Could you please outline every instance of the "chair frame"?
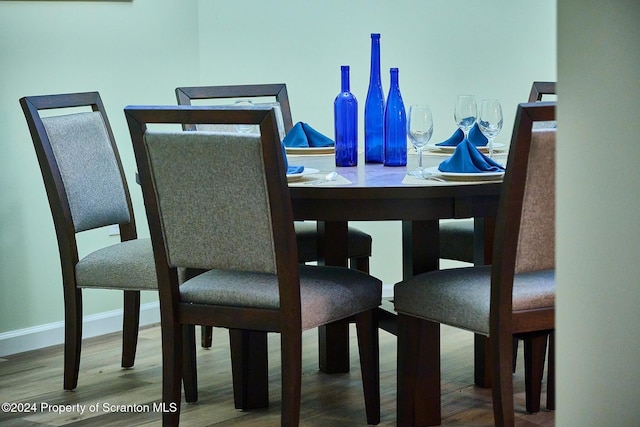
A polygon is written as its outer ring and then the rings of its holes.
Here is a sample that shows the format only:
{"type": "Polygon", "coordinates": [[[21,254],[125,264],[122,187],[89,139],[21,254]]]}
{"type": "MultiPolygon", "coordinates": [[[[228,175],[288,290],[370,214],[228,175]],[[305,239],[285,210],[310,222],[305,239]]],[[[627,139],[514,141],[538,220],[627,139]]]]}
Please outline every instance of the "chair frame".
{"type": "MultiPolygon", "coordinates": [[[[463,237],[468,237],[474,242],[470,245],[473,256],[470,258],[463,256],[459,257],[455,256],[448,258],[459,261],[470,262],[481,257],[485,250],[484,245],[481,239],[473,239],[474,229],[473,220],[458,220],[467,224],[462,224],[465,228],[458,233],[463,237]]],[[[532,102],[541,101],[544,95],[556,95],[556,82],[552,82],[534,81],[531,87],[528,102],[532,102]]],[[[491,387],[490,379],[476,371],[476,384],[483,387],[491,387]]],[[[440,232],[440,243],[442,249],[445,245],[443,237],[450,237],[454,232],[454,228],[447,224],[447,229],[440,232]]],[[[519,342],[518,339],[514,339],[513,350],[513,371],[515,373],[519,342]]],[[[547,405],[548,409],[555,409],[555,398],[554,393],[547,393],[547,405]]],[[[539,400],[533,398],[530,402],[531,406],[529,409],[533,412],[539,412],[539,400]]],[[[483,365],[484,358],[480,351],[476,351],[477,365],[483,365]]],[[[553,344],[553,334],[551,334],[549,340],[549,348],[550,354],[554,351],[553,344]]],[[[554,372],[553,359],[550,355],[549,371],[550,375],[554,372]]],[[[484,347],[483,337],[476,337],[478,342],[477,347],[480,348],[484,347]]]]}
{"type": "MultiPolygon", "coordinates": [[[[513,336],[521,338],[525,341],[525,352],[530,352],[530,361],[537,363],[544,360],[547,338],[555,327],[555,307],[525,312],[512,312],[512,292],[516,260],[516,251],[522,214],[523,194],[528,171],[528,164],[532,135],[532,126],[534,122],[555,120],[555,102],[534,102],[519,105],[517,111],[508,163],[509,167],[505,175],[499,210],[503,213],[497,221],[495,239],[496,243],[493,261],[492,272],[490,323],[490,340],[493,369],[493,387],[494,416],[497,425],[512,425],[514,421],[512,370],[509,366],[513,356],[513,336]]],[[[541,384],[543,366],[532,367],[539,374],[534,378],[530,378],[531,386],[541,384]]]]}
{"type": "MultiPolygon", "coordinates": [[[[515,313],[512,308],[512,296],[519,228],[522,214],[523,197],[527,173],[533,121],[555,121],[555,102],[535,102],[518,105],[507,169],[504,179],[496,226],[491,274],[490,315],[489,322],[490,328],[489,343],[491,351],[493,405],[496,426],[514,426],[514,420],[512,369],[513,345],[514,336],[525,340],[525,354],[533,365],[526,368],[534,371],[531,381],[540,383],[547,337],[554,331],[555,308],[548,308],[515,313]]],[[[439,324],[403,314],[398,314],[398,425],[440,425],[441,418],[439,324]],[[409,348],[411,342],[417,342],[413,347],[409,348]]]]}
{"type": "Polygon", "coordinates": [[[253,97],[274,97],[281,107],[284,125],[287,132],[292,129],[293,125],[291,110],[286,86],[283,82],[278,84],[263,84],[241,85],[213,86],[185,87],[179,87],[175,89],[177,100],[179,105],[191,105],[193,100],[216,99],[253,97]]]}
{"type": "MultiPolygon", "coordinates": [[[[284,168],[284,161],[274,113],[270,108],[246,110],[213,110],[198,106],[156,107],[141,107],[131,106],[124,109],[130,130],[139,171],[156,262],[162,319],[163,365],[163,402],[168,405],[180,403],[180,385],[184,362],[195,362],[193,326],[198,325],[225,327],[240,333],[231,336],[249,344],[251,334],[263,335],[268,331],[281,333],[281,346],[282,366],[288,368],[282,370],[282,425],[293,426],[298,425],[301,399],[301,339],[300,279],[291,203],[284,168]],[[148,161],[143,143],[143,137],[148,123],[256,124],[260,127],[269,203],[280,208],[272,210],[272,223],[281,308],[271,310],[257,308],[201,305],[180,302],[177,268],[168,265],[156,196],[151,180],[148,161]]],[[[379,424],[380,412],[379,380],[370,373],[377,367],[378,354],[361,354],[368,423],[379,424]]],[[[376,308],[355,315],[361,346],[365,348],[372,346],[378,348],[376,308]]],[[[234,396],[242,397],[251,392],[251,388],[236,380],[234,371],[234,396]]],[[[179,411],[163,413],[163,425],[178,425],[179,411]]],[[[243,348],[242,353],[249,353],[251,349],[243,348]]],[[[248,364],[250,359],[245,358],[243,363],[248,364]]]]}
{"type": "Polygon", "coordinates": [[[556,82],[551,82],[533,81],[532,86],[529,97],[528,102],[534,102],[542,100],[543,95],[556,95],[556,82]]]}
{"type": "MultiPolygon", "coordinates": [[[[75,266],[79,260],[76,234],[67,195],[52,147],[40,116],[40,111],[80,107],[88,107],[102,115],[122,180],[131,222],[119,224],[121,242],[137,238],[135,219],[126,179],[119,154],[104,106],[98,92],[78,93],[22,97],[20,101],[33,141],[45,186],[56,232],[61,264],[63,283],[65,322],[64,357],[64,390],[72,390],[77,387],[81,348],[83,312],[82,307],[82,290],[76,286],[75,266]]],[[[124,290],[123,344],[121,365],[126,368],[133,366],[136,352],[139,322],[140,290],[124,290]]]]}

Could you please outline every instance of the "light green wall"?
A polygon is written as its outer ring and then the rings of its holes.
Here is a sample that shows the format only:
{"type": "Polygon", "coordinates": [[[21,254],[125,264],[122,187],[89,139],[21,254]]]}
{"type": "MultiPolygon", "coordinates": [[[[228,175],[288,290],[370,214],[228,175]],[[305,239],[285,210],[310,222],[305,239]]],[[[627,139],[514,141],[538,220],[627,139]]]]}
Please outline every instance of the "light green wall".
{"type": "MultiPolygon", "coordinates": [[[[198,63],[197,5],[195,0],[136,0],[129,2],[0,1],[0,121],[2,154],[0,162],[0,333],[63,320],[62,288],[56,239],[45,191],[31,140],[18,100],[21,96],[97,90],[101,93],[121,152],[130,183],[134,182],[135,165],[129,136],[122,110],[125,105],[136,103],[175,103],[173,89],[184,81],[197,81],[198,63]]],[[[121,308],[121,293],[106,291],[85,292],[85,315],[121,308]]],[[[81,251],[87,251],[116,241],[117,237],[109,237],[106,230],[99,230],[82,237],[81,251]]],[[[140,233],[148,236],[141,195],[134,183],[132,190],[140,233]]],[[[143,301],[157,299],[152,293],[145,293],[143,301]]]]}
{"type": "MultiPolygon", "coordinates": [[[[18,101],[20,96],[99,89],[103,97],[132,183],[135,166],[121,107],[130,103],[174,103],[173,89],[180,85],[285,82],[288,86],[294,121],[304,121],[332,136],[332,102],[339,89],[339,65],[351,64],[351,88],[363,107],[368,81],[371,31],[382,33],[383,88],[388,91],[388,68],[400,67],[400,85],[406,103],[426,102],[432,105],[435,119],[434,141],[448,137],[453,132],[452,105],[456,93],[473,92],[480,98],[493,97],[502,99],[506,113],[505,130],[497,142],[508,142],[516,104],[526,100],[532,80],[556,80],[555,0],[532,2],[457,0],[404,1],[398,2],[368,0],[335,1],[263,0],[224,1],[194,0],[135,0],[131,2],[0,2],[0,94],[0,127],[4,132],[0,174],[4,195],[1,199],[0,332],[62,320],[62,297],[55,236],[40,173],[18,101]]],[[[372,273],[390,285],[401,278],[400,223],[359,223],[375,237],[372,273]]],[[[86,292],[87,314],[118,308],[121,301],[115,292],[86,292]]],[[[102,229],[83,239],[85,251],[114,240],[102,229]]],[[[139,190],[131,187],[141,232],[147,233],[139,190]]]]}

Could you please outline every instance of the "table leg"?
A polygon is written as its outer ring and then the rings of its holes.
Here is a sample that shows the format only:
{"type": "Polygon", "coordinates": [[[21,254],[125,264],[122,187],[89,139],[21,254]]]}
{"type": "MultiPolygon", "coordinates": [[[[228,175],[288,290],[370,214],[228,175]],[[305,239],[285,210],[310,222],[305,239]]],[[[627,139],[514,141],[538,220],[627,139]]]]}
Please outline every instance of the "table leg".
{"type": "MultiPolygon", "coordinates": [[[[350,371],[349,328],[349,323],[344,320],[326,325],[320,326],[318,331],[319,341],[319,367],[322,372],[329,373],[345,373],[350,371]]],[[[319,260],[319,264],[340,266],[347,267],[348,263],[348,235],[347,231],[348,225],[347,221],[327,222],[318,221],[318,253],[323,254],[323,258],[319,260]]]]}
{"type": "Polygon", "coordinates": [[[417,274],[439,269],[439,223],[436,219],[429,221],[402,221],[403,273],[403,279],[407,279],[417,274]]]}
{"type": "Polygon", "coordinates": [[[267,332],[229,329],[231,353],[233,386],[235,408],[246,410],[265,408],[269,406],[268,383],[267,332]]]}
{"type": "MultiPolygon", "coordinates": [[[[474,265],[488,265],[492,263],[493,243],[493,238],[495,230],[495,218],[474,218],[474,265]]],[[[485,335],[475,334],[474,339],[474,381],[477,386],[484,388],[490,388],[492,383],[490,362],[491,363],[489,339],[485,335]]]]}

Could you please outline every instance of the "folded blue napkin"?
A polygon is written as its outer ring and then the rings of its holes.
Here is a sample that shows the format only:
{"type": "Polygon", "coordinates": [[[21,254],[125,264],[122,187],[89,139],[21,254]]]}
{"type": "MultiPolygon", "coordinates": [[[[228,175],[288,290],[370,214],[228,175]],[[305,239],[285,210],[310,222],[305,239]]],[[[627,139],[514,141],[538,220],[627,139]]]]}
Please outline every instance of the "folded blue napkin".
{"type": "MultiPolygon", "coordinates": [[[[482,133],[477,123],[476,122],[470,131],[468,139],[476,146],[487,146],[488,140],[482,133]]],[[[464,134],[462,130],[458,128],[450,138],[440,143],[437,143],[436,146],[456,146],[464,140],[464,134]]]]}
{"type": "Polygon", "coordinates": [[[284,143],[281,142],[283,152],[283,156],[286,170],[287,170],[287,175],[300,173],[304,171],[304,166],[289,166],[288,161],[284,143]]]}
{"type": "Polygon", "coordinates": [[[283,142],[286,147],[327,147],[334,146],[334,141],[317,131],[307,124],[299,121],[286,135],[283,142]]]}
{"type": "Polygon", "coordinates": [[[464,173],[499,172],[505,168],[480,152],[477,147],[465,138],[456,148],[452,156],[440,163],[438,169],[443,172],[464,173]]]}

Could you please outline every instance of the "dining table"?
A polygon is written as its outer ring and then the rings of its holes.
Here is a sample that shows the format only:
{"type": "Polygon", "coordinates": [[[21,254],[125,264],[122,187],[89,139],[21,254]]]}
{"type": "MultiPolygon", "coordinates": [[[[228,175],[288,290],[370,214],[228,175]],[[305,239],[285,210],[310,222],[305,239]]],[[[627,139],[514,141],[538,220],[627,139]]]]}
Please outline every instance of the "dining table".
{"type": "MultiPolygon", "coordinates": [[[[289,178],[289,188],[293,211],[294,220],[317,221],[319,252],[324,257],[319,262],[325,265],[347,266],[347,228],[349,221],[399,221],[402,225],[402,266],[402,279],[440,268],[439,243],[439,221],[451,219],[474,218],[474,264],[479,265],[490,264],[496,216],[502,183],[501,177],[455,177],[443,181],[438,179],[438,174],[425,174],[427,179],[407,174],[417,167],[417,155],[409,149],[407,165],[396,167],[364,162],[364,154],[360,153],[357,166],[347,167],[335,167],[335,157],[329,152],[310,149],[307,155],[298,150],[287,154],[289,164],[304,166],[306,171],[289,178]]],[[[338,322],[319,328],[320,370],[329,373],[349,372],[349,349],[348,322],[338,322]]],[[[474,382],[481,387],[490,387],[491,379],[489,375],[488,338],[476,334],[474,354],[474,382]]],[[[396,327],[392,298],[384,298],[379,311],[379,325],[383,329],[395,335],[396,327]]],[[[423,156],[423,165],[426,171],[432,171],[451,154],[434,147],[423,156]]],[[[504,164],[506,160],[506,150],[494,153],[495,160],[504,164]]],[[[374,245],[386,243],[374,235],[374,245]]]]}

